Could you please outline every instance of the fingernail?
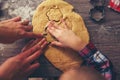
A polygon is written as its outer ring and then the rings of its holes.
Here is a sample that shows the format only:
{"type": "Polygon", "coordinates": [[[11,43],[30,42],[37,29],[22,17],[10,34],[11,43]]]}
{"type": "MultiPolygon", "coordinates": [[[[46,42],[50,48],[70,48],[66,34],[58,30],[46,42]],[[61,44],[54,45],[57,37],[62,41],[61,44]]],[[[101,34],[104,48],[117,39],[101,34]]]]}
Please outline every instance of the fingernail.
{"type": "Polygon", "coordinates": [[[47,31],[48,27],[49,26],[46,26],[44,31],[47,31]]]}
{"type": "Polygon", "coordinates": [[[44,46],[48,44],[47,43],[46,40],[43,44],[42,46],[41,44],[41,48],[42,48],[46,47],[44,46]]]}
{"type": "Polygon", "coordinates": [[[44,38],[38,43],[41,47],[41,45],[45,40],[45,38],[44,38]]]}
{"type": "Polygon", "coordinates": [[[47,31],[48,29],[48,31],[51,30],[51,27],[48,27],[47,31]]]}
{"type": "Polygon", "coordinates": [[[43,33],[43,37],[47,36],[47,33],[43,33]]]}
{"type": "Polygon", "coordinates": [[[43,36],[44,37],[40,40],[43,41],[47,39],[43,36]]]}

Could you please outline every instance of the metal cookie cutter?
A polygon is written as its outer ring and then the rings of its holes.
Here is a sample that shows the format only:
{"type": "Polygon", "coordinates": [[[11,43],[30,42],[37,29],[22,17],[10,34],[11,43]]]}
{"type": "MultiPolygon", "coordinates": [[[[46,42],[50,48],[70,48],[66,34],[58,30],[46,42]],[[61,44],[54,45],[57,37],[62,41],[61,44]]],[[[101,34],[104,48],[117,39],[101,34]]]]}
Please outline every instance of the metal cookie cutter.
{"type": "Polygon", "coordinates": [[[93,21],[100,22],[104,20],[105,18],[105,12],[103,6],[99,6],[98,8],[97,6],[93,8],[90,10],[90,17],[93,21]]]}
{"type": "Polygon", "coordinates": [[[93,21],[98,22],[102,22],[105,18],[105,8],[104,10],[105,6],[105,0],[90,0],[90,3],[94,6],[91,10],[90,8],[90,14],[89,12],[90,16],[90,17],[93,21]]]}

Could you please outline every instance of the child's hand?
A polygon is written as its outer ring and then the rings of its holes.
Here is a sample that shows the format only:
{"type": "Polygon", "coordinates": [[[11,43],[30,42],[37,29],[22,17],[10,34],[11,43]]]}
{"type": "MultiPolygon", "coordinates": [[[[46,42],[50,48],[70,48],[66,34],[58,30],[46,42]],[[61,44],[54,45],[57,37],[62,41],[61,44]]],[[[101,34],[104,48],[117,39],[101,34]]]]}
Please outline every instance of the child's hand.
{"type": "Polygon", "coordinates": [[[74,50],[79,51],[85,47],[83,46],[84,44],[82,40],[78,37],[75,35],[73,31],[68,29],[67,24],[62,20],[63,25],[64,23],[64,28],[60,27],[61,26],[55,25],[56,24],[52,21],[50,22],[48,26],[48,32],[58,40],[59,41],[54,41],[50,44],[62,47],[68,47],[73,49],[74,50]]]}

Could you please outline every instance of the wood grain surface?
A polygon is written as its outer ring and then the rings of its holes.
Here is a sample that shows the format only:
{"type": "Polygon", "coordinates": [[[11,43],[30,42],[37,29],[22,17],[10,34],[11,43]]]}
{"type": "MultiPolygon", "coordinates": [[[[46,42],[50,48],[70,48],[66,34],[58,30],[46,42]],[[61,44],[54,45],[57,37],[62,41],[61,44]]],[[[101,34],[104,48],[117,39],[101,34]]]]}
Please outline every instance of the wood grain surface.
{"type": "MultiPolygon", "coordinates": [[[[89,0],[64,0],[66,1],[73,5],[75,8],[74,10],[83,17],[84,20],[90,34],[91,41],[95,44],[97,48],[109,58],[112,62],[114,66],[114,70],[115,70],[117,76],[117,80],[120,80],[120,13],[118,13],[108,8],[107,9],[107,5],[109,1],[110,0],[106,0],[105,15],[105,21],[102,23],[96,23],[92,21],[89,17],[89,10],[93,7],[89,2],[89,0]]],[[[0,9],[1,7],[0,14],[0,20],[8,19],[15,16],[19,15],[23,17],[23,18],[27,18],[31,20],[32,14],[33,16],[32,11],[34,11],[38,4],[39,4],[44,0],[19,0],[0,0],[0,9]],[[24,9],[29,9],[28,13],[23,10],[22,7],[24,7],[24,9]],[[22,11],[19,12],[19,10],[22,10],[22,11]],[[25,16],[29,14],[29,16],[25,16]]],[[[6,45],[0,44],[0,63],[2,63],[8,58],[15,55],[20,52],[21,48],[28,42],[25,40],[21,40],[12,44],[6,45]]],[[[32,76],[36,77],[40,76],[41,77],[55,77],[60,75],[61,73],[56,69],[44,58],[43,57],[45,56],[41,56],[40,60],[41,66],[32,76]]]]}

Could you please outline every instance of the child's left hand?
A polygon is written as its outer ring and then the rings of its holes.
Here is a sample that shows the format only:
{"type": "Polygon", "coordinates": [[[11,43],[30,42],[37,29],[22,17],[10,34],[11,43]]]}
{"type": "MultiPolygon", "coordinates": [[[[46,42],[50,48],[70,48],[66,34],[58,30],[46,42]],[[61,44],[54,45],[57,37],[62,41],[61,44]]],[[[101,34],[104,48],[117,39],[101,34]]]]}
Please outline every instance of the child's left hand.
{"type": "Polygon", "coordinates": [[[67,47],[71,48],[76,51],[79,51],[84,48],[83,44],[84,46],[84,42],[77,36],[76,36],[72,30],[69,30],[67,24],[66,25],[65,21],[62,20],[63,25],[64,23],[64,28],[61,27],[57,25],[57,27],[53,21],[50,22],[48,26],[48,29],[47,29],[50,34],[55,37],[58,41],[54,41],[50,44],[62,47],[67,47]]]}

